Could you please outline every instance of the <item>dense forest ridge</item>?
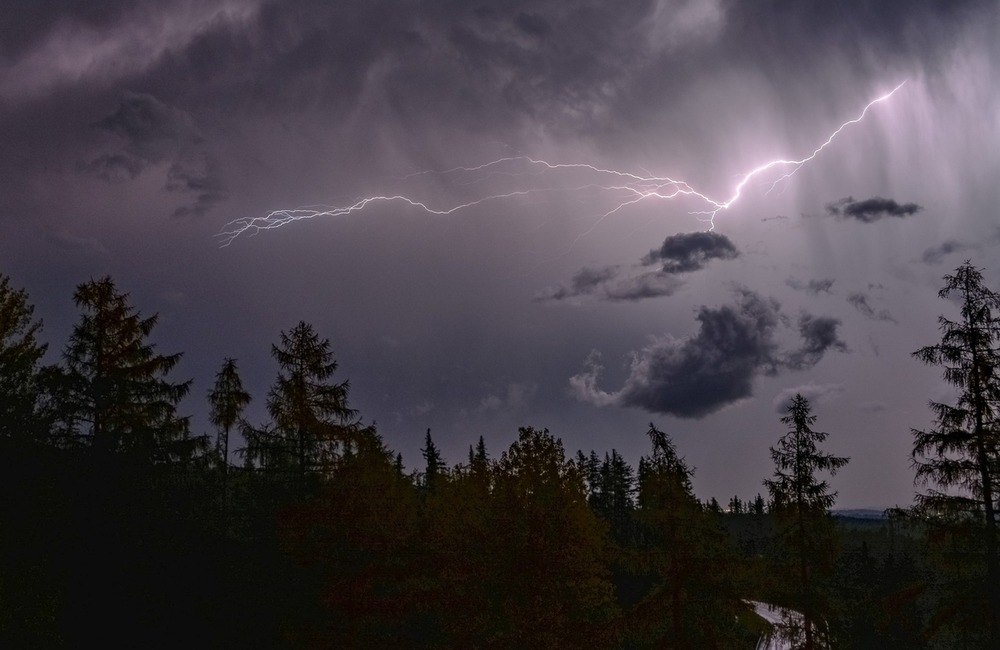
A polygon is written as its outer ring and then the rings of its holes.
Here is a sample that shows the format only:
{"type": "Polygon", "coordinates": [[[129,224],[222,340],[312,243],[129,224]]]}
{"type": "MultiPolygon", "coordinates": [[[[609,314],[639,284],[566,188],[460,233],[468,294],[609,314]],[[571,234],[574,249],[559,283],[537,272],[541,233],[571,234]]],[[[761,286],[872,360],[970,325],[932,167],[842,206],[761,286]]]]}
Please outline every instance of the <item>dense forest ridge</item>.
{"type": "Polygon", "coordinates": [[[959,299],[961,319],[941,318],[942,341],[914,352],[960,390],[956,404],[931,404],[938,428],[914,432],[913,462],[922,492],[913,508],[879,517],[833,516],[836,494],[826,481],[850,460],[824,452],[808,400],[796,394],[781,421],[787,431],[770,450],[775,472],[764,481],[767,497],[702,502],[692,493],[692,472],[668,435],[650,423],[650,449],[634,469],[617,451],[568,454],[550,432],[525,426],[500,457],[491,457],[481,436],[463,461],[449,466],[426,431],[422,471],[405,472],[402,461],[348,404],[349,382],[334,380],[337,366],[328,342],[302,321],[271,347],[280,372],[266,397],[269,421],[255,426],[242,417],[251,397],[243,388],[235,359],[224,359],[208,397],[214,435],[194,435],[176,407],[192,384],[168,379],[181,354],[160,354],[151,340],[158,317],[141,315],[108,276],[79,285],[72,299],[82,312],[57,365],[41,366],[45,350],[28,296],[0,275],[0,483],[7,501],[0,513],[3,549],[0,562],[0,645],[73,648],[84,642],[222,645],[242,644],[299,647],[752,647],[767,625],[748,603],[765,601],[798,613],[785,627],[800,647],[997,647],[1000,639],[1000,577],[996,525],[1000,383],[1000,300],[968,261],[946,277],[941,297],[959,299]],[[247,444],[233,451],[229,441],[238,430],[247,444]],[[117,611],[113,625],[103,613],[117,611]]]}

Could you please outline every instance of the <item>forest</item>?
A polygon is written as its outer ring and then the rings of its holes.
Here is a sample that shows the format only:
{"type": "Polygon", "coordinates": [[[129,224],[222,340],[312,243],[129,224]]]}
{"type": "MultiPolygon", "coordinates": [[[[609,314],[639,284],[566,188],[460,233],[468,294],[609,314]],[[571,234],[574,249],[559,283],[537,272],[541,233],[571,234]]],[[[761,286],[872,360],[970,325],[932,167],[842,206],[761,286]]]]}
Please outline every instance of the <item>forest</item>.
{"type": "Polygon", "coordinates": [[[47,347],[28,295],[0,273],[0,647],[49,648],[97,647],[480,648],[753,648],[771,634],[798,648],[1000,648],[1000,555],[997,530],[1000,450],[1000,295],[986,286],[981,270],[967,261],[946,277],[939,295],[961,314],[940,319],[940,340],[912,353],[920,361],[938,368],[959,397],[952,403],[929,403],[935,427],[911,432],[916,498],[913,506],[865,519],[839,515],[829,479],[850,461],[822,450],[826,438],[807,398],[795,396],[775,426],[771,456],[775,466],[757,494],[701,499],[692,488],[693,471],[668,433],[650,423],[647,452],[634,467],[615,449],[571,451],[549,430],[525,425],[507,450],[488,450],[482,437],[470,440],[467,458],[445,460],[427,429],[417,470],[411,470],[350,404],[349,381],[339,377],[331,343],[304,321],[281,333],[271,349],[277,375],[265,397],[245,391],[236,359],[224,358],[205,398],[213,431],[196,432],[178,408],[192,384],[170,378],[182,354],[164,354],[155,346],[157,315],[144,315],[110,276],[81,283],[72,298],[80,314],[56,364],[44,365],[47,347]],[[755,602],[784,608],[784,623],[773,629],[755,610],[755,602]],[[249,422],[243,415],[252,399],[266,399],[267,422],[249,422]]]}

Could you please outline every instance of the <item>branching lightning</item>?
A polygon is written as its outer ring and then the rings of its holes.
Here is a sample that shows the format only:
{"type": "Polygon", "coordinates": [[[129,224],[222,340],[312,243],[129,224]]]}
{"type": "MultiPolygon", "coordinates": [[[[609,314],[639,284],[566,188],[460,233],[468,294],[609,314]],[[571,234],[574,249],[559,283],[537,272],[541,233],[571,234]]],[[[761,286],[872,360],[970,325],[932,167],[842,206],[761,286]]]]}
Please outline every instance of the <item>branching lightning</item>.
{"type": "Polygon", "coordinates": [[[716,215],[728,209],[740,199],[744,189],[751,180],[770,170],[785,169],[784,173],[770,183],[770,189],[790,178],[802,167],[814,159],[835,140],[839,134],[852,125],[862,121],[873,106],[889,99],[907,82],[903,81],[890,91],[870,101],[856,117],[843,123],[807,156],[797,159],[776,159],[762,164],[743,174],[727,199],[713,198],[695,189],[684,181],[661,176],[643,175],[581,163],[553,163],[525,156],[504,157],[472,167],[459,167],[437,172],[418,172],[407,176],[403,179],[432,174],[443,176],[461,173],[500,173],[503,165],[515,163],[525,164],[540,174],[573,171],[583,171],[604,179],[604,183],[595,182],[571,186],[535,187],[488,195],[469,201],[441,207],[433,207],[427,203],[401,194],[391,194],[368,196],[349,205],[337,207],[283,209],[274,211],[263,217],[245,217],[229,222],[217,236],[223,248],[242,235],[252,236],[264,231],[279,228],[296,221],[321,217],[339,217],[362,211],[373,203],[403,203],[433,215],[447,215],[485,203],[543,193],[560,192],[570,193],[594,190],[620,196],[619,203],[599,217],[598,221],[614,214],[627,207],[648,199],[671,200],[683,195],[705,203],[705,209],[691,212],[708,225],[708,230],[714,230],[716,215]]]}

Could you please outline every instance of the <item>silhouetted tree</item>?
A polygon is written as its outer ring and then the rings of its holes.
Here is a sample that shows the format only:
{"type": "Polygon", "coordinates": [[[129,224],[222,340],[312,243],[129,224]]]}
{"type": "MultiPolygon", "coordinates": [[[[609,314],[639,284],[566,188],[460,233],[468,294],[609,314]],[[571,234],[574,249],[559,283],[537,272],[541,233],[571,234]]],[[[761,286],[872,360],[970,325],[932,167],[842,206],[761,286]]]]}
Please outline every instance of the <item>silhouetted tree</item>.
{"type": "Polygon", "coordinates": [[[143,318],[129,303],[128,294],[119,292],[110,276],[78,285],[73,300],[83,311],[63,355],[66,369],[59,407],[69,433],[88,439],[94,447],[105,451],[124,452],[144,458],[160,461],[188,457],[191,452],[187,417],[177,417],[176,405],[189,391],[191,381],[172,383],[165,378],[181,359],[181,353],[162,356],[148,339],[157,322],[157,315],[143,318]]]}
{"type": "Polygon", "coordinates": [[[244,388],[234,359],[226,357],[221,368],[217,374],[215,384],[208,394],[208,398],[210,406],[209,418],[212,424],[217,427],[218,431],[216,442],[216,450],[220,457],[224,466],[228,466],[229,460],[229,446],[231,430],[239,422],[246,407],[251,402],[251,396],[244,388]]]}
{"type": "Polygon", "coordinates": [[[616,614],[610,573],[601,561],[606,542],[602,525],[588,505],[583,475],[575,463],[566,459],[563,444],[546,430],[520,427],[518,438],[493,466],[493,487],[489,498],[490,534],[484,541],[490,568],[488,632],[489,647],[601,647],[612,642],[610,625],[616,614]]]}
{"type": "Polygon", "coordinates": [[[22,289],[13,289],[6,275],[0,274],[0,436],[26,436],[39,434],[36,409],[39,390],[39,363],[47,348],[45,344],[38,343],[36,336],[42,326],[41,321],[32,320],[34,308],[28,301],[27,293],[22,289]]]}
{"type": "Polygon", "coordinates": [[[651,424],[648,433],[653,453],[640,459],[638,475],[638,518],[642,539],[632,558],[633,570],[652,577],[653,585],[643,600],[627,614],[632,640],[644,647],[673,648],[702,648],[737,647],[742,640],[735,620],[745,610],[738,588],[734,553],[715,521],[716,517],[704,511],[700,502],[694,495],[691,481],[693,473],[666,434],[651,424]]]}
{"type": "Polygon", "coordinates": [[[289,647],[337,648],[418,647],[415,636],[425,632],[420,616],[426,595],[427,578],[419,563],[416,494],[409,479],[399,473],[393,456],[373,427],[359,427],[320,486],[316,498],[292,503],[280,513],[282,543],[302,565],[302,606],[287,626],[286,641],[289,647]]]}
{"type": "Polygon", "coordinates": [[[208,394],[208,399],[210,406],[209,418],[213,425],[217,427],[216,454],[221,463],[222,479],[222,502],[224,512],[226,508],[229,472],[229,447],[231,430],[239,422],[246,407],[251,402],[251,396],[243,387],[234,358],[226,358],[216,377],[215,384],[208,394]]]}
{"type": "Polygon", "coordinates": [[[635,507],[635,497],[637,490],[634,471],[617,450],[613,449],[610,454],[606,453],[598,473],[599,481],[597,490],[592,501],[592,506],[598,514],[608,522],[614,539],[620,543],[627,543],[631,532],[635,507]]]}
{"type": "Polygon", "coordinates": [[[850,460],[820,451],[818,447],[829,435],[812,429],[816,419],[806,398],[796,393],[781,422],[792,428],[779,440],[778,448],[771,447],[771,454],[775,467],[774,478],[763,481],[770,493],[779,525],[778,543],[792,563],[788,568],[795,575],[796,591],[793,595],[795,609],[802,613],[802,629],[805,650],[817,648],[817,628],[823,609],[820,594],[819,583],[833,561],[835,533],[829,511],[836,499],[836,492],[830,490],[828,482],[817,477],[818,472],[827,472],[832,476],[850,460]]]}
{"type": "Polygon", "coordinates": [[[432,439],[430,430],[428,427],[425,437],[425,445],[421,450],[426,463],[423,479],[423,488],[428,492],[433,492],[439,481],[442,473],[446,468],[444,461],[440,453],[432,439]]]}
{"type": "Polygon", "coordinates": [[[267,443],[276,453],[285,452],[302,481],[308,472],[318,469],[334,460],[345,445],[350,444],[350,435],[357,412],[347,406],[349,381],[335,383],[330,381],[338,366],[327,339],[320,339],[310,324],[301,321],[289,332],[281,332],[281,345],[272,345],[272,354],[279,365],[279,373],[268,395],[267,408],[274,422],[277,438],[267,443]]]}
{"type": "Polygon", "coordinates": [[[975,607],[964,607],[967,623],[986,620],[991,647],[1000,647],[1000,557],[998,553],[997,503],[1000,491],[1000,349],[1000,295],[986,286],[981,271],[966,260],[953,274],[944,276],[945,285],[938,294],[942,299],[957,299],[960,309],[959,321],[940,316],[941,342],[915,351],[915,357],[925,363],[942,367],[944,379],[960,391],[954,403],[930,402],[937,426],[927,430],[913,429],[914,441],[912,455],[917,483],[929,489],[917,496],[917,508],[939,532],[949,528],[953,543],[958,543],[961,536],[971,537],[967,551],[981,558],[985,576],[976,589],[963,589],[965,598],[972,594],[986,595],[976,599],[987,603],[986,609],[977,613],[975,607]]]}

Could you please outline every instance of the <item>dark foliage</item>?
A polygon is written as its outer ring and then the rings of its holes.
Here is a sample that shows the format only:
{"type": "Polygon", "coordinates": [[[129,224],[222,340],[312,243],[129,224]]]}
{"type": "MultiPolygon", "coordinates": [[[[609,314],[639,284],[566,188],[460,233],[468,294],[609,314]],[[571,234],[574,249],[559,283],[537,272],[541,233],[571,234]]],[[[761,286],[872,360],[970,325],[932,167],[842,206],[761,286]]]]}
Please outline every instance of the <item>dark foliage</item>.
{"type": "MultiPolygon", "coordinates": [[[[921,509],[882,519],[838,519],[829,513],[836,494],[816,473],[837,471],[847,460],[822,452],[807,400],[797,396],[783,421],[790,429],[773,453],[776,469],[768,494],[702,502],[694,495],[691,470],[667,434],[650,424],[651,451],[633,468],[617,450],[567,457],[561,441],[546,430],[524,427],[511,447],[491,459],[482,436],[469,448],[468,463],[448,465],[427,430],[423,448],[424,470],[405,473],[403,460],[347,404],[348,383],[332,381],[337,365],[327,341],[301,322],[272,349],[279,373],[268,397],[269,421],[251,425],[242,416],[251,396],[243,389],[234,360],[226,359],[207,398],[217,440],[212,450],[174,410],[189,385],[166,379],[181,355],[160,355],[149,340],[157,317],[142,317],[108,278],[80,285],[75,299],[84,312],[64,353],[65,366],[43,368],[30,304],[0,276],[0,522],[0,647],[579,648],[750,648],[769,628],[753,611],[752,601],[776,603],[804,613],[819,633],[805,643],[842,648],[990,647],[983,559],[990,546],[975,518],[988,506],[966,508],[964,519],[927,516],[946,496],[932,491],[922,497],[921,509]],[[238,430],[247,441],[242,466],[231,464],[230,434],[238,430]]],[[[936,406],[941,429],[917,433],[918,474],[944,488],[956,476],[973,496],[989,493],[980,473],[955,474],[928,453],[940,439],[954,452],[975,452],[975,440],[996,432],[991,410],[976,419],[974,390],[955,407],[936,406]]],[[[952,354],[953,323],[944,321],[945,343],[919,352],[970,386],[996,390],[993,366],[968,364],[952,354]]],[[[956,350],[973,340],[966,329],[956,350]]]]}

